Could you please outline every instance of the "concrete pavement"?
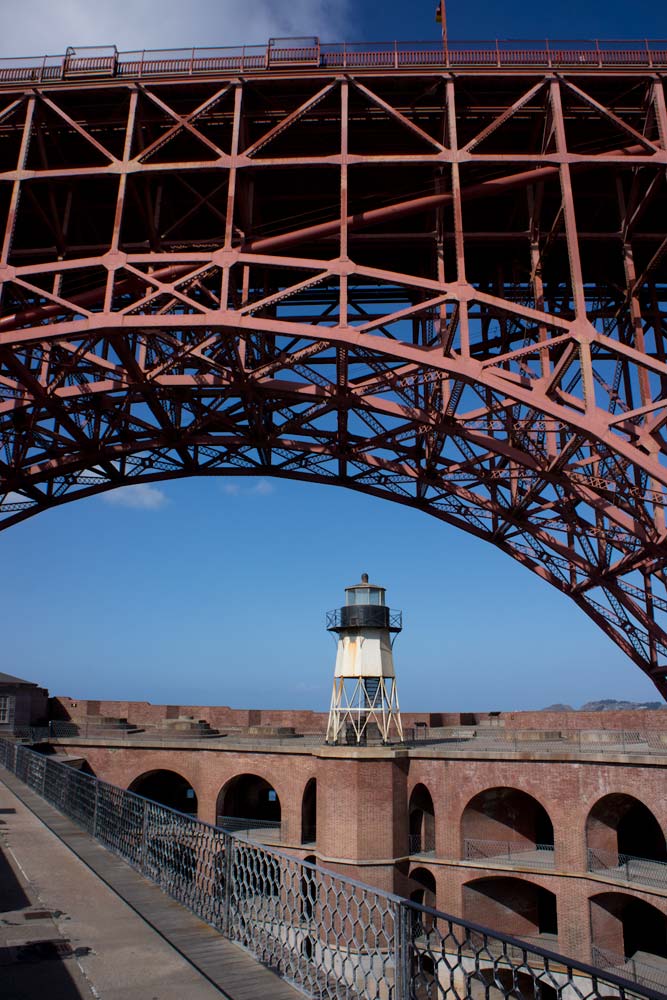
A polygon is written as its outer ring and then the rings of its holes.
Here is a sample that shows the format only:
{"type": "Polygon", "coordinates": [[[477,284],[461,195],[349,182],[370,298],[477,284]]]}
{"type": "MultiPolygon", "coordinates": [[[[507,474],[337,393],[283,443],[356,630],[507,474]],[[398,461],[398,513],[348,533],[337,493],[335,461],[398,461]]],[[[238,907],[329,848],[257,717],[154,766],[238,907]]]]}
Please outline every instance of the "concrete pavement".
{"type": "Polygon", "coordinates": [[[78,858],[0,781],[0,994],[3,1000],[196,1000],[218,1000],[225,995],[192,966],[78,858]]]}

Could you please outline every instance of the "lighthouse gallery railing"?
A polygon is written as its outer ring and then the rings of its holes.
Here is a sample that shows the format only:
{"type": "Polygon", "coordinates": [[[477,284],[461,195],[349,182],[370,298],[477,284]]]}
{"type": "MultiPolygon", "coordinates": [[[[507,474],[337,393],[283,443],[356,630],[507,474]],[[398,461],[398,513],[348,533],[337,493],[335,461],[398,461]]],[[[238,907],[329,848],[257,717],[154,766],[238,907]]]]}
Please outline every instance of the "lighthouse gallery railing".
{"type": "Polygon", "coordinates": [[[189,909],[310,996],[322,1000],[436,1000],[490,996],[532,1000],[570,997],[585,1000],[608,997],[658,999],[665,994],[639,982],[632,982],[346,878],[278,851],[253,843],[68,767],[13,741],[0,739],[0,763],[46,800],[189,909]]]}

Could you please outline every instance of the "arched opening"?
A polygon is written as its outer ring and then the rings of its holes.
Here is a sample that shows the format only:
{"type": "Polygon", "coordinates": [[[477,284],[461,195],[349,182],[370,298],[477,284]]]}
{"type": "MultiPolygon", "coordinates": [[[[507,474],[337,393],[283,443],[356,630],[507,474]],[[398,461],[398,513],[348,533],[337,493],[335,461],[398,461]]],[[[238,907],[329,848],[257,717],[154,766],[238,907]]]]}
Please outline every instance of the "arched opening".
{"type": "Polygon", "coordinates": [[[424,784],[418,783],[412,791],[409,803],[409,845],[408,850],[410,854],[434,853],[435,849],[435,822],[433,801],[430,793],[424,784]]]}
{"type": "Polygon", "coordinates": [[[586,838],[589,870],[605,874],[609,877],[665,887],[667,883],[667,847],[664,834],[655,816],[641,801],[630,795],[618,793],[613,793],[603,797],[593,806],[588,815],[586,825],[586,838]]]}
{"type": "Polygon", "coordinates": [[[432,908],[436,908],[436,882],[434,876],[427,868],[419,867],[412,870],[409,876],[413,888],[411,888],[409,898],[413,901],[425,906],[432,908]]]}
{"type": "MultiPolygon", "coordinates": [[[[429,948],[417,946],[412,953],[412,979],[416,998],[426,1000],[432,996],[438,995],[437,990],[436,964],[429,948]]],[[[409,899],[420,905],[436,909],[436,881],[432,873],[427,868],[419,867],[411,871],[409,877],[410,882],[409,899]]],[[[434,919],[430,914],[416,910],[413,915],[414,921],[412,932],[417,941],[425,945],[429,942],[429,934],[434,928],[434,919]]]]}
{"type": "Polygon", "coordinates": [[[187,780],[177,772],[165,769],[157,769],[143,774],[134,779],[130,785],[129,790],[160,804],[190,815],[196,815],[198,806],[196,793],[187,780]]]}
{"type": "Polygon", "coordinates": [[[317,783],[315,778],[311,778],[307,783],[302,798],[301,823],[301,843],[304,845],[312,845],[316,843],[317,835],[317,783]]]}
{"type": "Polygon", "coordinates": [[[479,861],[490,860],[495,865],[546,867],[553,867],[554,838],[553,825],[547,811],[534,797],[523,791],[508,787],[494,787],[480,792],[471,799],[464,810],[461,822],[462,855],[466,860],[479,861]]]}
{"type": "Polygon", "coordinates": [[[554,893],[530,881],[512,877],[489,877],[468,882],[463,888],[463,915],[465,920],[484,925],[503,933],[548,947],[555,947],[558,933],[557,902],[554,893]]]}
{"type": "Polygon", "coordinates": [[[218,796],[216,812],[218,826],[231,832],[241,833],[266,842],[275,842],[280,839],[281,815],[281,804],[276,791],[270,783],[258,775],[246,773],[234,777],[225,785],[218,796]]]}
{"type": "Polygon", "coordinates": [[[590,899],[590,918],[592,938],[592,961],[603,968],[611,968],[641,983],[667,991],[667,916],[648,903],[629,895],[611,892],[597,895],[590,899]]]}

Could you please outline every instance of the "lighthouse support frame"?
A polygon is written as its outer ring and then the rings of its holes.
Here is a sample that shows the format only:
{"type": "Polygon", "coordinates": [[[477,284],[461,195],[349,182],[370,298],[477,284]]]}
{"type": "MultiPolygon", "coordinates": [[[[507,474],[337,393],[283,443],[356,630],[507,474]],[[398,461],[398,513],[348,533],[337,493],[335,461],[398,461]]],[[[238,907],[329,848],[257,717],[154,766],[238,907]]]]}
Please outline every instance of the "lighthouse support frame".
{"type": "Polygon", "coordinates": [[[326,741],[330,744],[337,744],[352,729],[355,743],[360,744],[366,742],[371,724],[376,723],[382,743],[403,742],[403,734],[396,681],[394,677],[380,677],[372,679],[378,681],[376,692],[369,691],[368,677],[335,677],[333,686],[326,741]]]}

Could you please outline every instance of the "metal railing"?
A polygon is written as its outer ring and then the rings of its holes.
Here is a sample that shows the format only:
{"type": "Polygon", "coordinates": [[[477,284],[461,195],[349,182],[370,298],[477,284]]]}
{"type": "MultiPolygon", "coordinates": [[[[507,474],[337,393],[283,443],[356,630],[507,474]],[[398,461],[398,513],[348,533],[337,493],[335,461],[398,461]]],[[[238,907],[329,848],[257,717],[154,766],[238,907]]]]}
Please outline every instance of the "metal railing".
{"type": "Polygon", "coordinates": [[[119,52],[112,46],[93,49],[70,49],[63,55],[29,56],[0,59],[0,84],[56,82],[86,78],[142,78],[159,76],[251,73],[285,68],[346,69],[409,69],[422,67],[453,68],[562,68],[591,69],[658,68],[667,66],[667,40],[653,39],[623,40],[450,40],[445,47],[440,40],[417,41],[320,43],[318,38],[306,39],[270,39],[267,45],[119,52]]]}
{"type": "Polygon", "coordinates": [[[464,859],[472,861],[482,861],[489,860],[496,864],[524,867],[554,868],[554,844],[531,844],[493,840],[477,839],[464,839],[464,859]]]}
{"type": "MultiPolygon", "coordinates": [[[[544,737],[537,731],[510,731],[478,729],[467,733],[459,727],[437,727],[416,726],[406,729],[407,746],[419,747],[429,744],[451,753],[464,752],[502,753],[531,751],[549,756],[568,754],[585,757],[589,755],[631,755],[667,757],[667,729],[658,731],[617,731],[611,730],[589,731],[564,731],[551,737],[544,737]]],[[[266,740],[275,745],[297,747],[319,747],[325,743],[325,731],[288,736],[272,736],[250,735],[242,730],[210,734],[195,732],[178,734],[156,727],[142,729],[107,727],[84,720],[77,722],[58,721],[50,722],[48,727],[15,727],[8,734],[35,744],[51,739],[68,741],[81,738],[141,740],[170,745],[177,740],[225,740],[230,744],[253,745],[266,740]]]]}
{"type": "Polygon", "coordinates": [[[63,765],[18,743],[0,738],[0,763],[46,800],[178,901],[262,962],[316,1000],[447,1000],[452,997],[495,997],[516,1000],[548,1000],[556,996],[590,1000],[606,997],[664,1000],[664,993],[443,913],[346,878],[275,849],[261,846],[63,765]]]}
{"type": "Polygon", "coordinates": [[[217,820],[217,827],[231,834],[241,834],[253,840],[262,841],[266,836],[274,843],[281,838],[281,821],[276,821],[218,815],[217,820]]]}
{"type": "Polygon", "coordinates": [[[408,834],[408,846],[409,854],[433,854],[435,850],[435,840],[433,832],[425,833],[408,834]]]}
{"type": "Polygon", "coordinates": [[[436,727],[414,726],[410,734],[410,742],[418,744],[430,743],[439,744],[450,751],[465,750],[499,752],[522,752],[531,751],[562,754],[571,753],[578,755],[595,754],[659,755],[667,757],[667,712],[664,730],[625,731],[619,730],[566,730],[546,734],[538,730],[495,730],[478,727],[466,733],[461,727],[436,727]]]}
{"type": "Polygon", "coordinates": [[[588,871],[602,875],[606,878],[618,880],[630,883],[638,883],[661,889],[667,889],[667,862],[654,860],[615,852],[589,848],[587,852],[588,860],[588,871]]]}
{"type": "Polygon", "coordinates": [[[326,629],[331,630],[337,630],[342,628],[367,627],[383,628],[392,631],[402,631],[402,612],[383,605],[349,605],[326,612],[326,629]]]}
{"type": "Polygon", "coordinates": [[[592,951],[594,960],[601,968],[618,970],[620,974],[641,984],[660,991],[663,998],[667,993],[667,958],[661,962],[659,957],[655,956],[655,964],[643,958],[625,957],[593,946],[592,951]]]}

